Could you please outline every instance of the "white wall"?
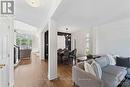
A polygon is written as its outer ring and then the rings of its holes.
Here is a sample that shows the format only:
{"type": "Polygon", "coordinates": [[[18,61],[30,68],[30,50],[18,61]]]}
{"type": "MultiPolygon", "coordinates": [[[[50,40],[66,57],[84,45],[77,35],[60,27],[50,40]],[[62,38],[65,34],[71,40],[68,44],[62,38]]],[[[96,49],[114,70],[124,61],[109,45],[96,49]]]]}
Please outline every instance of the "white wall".
{"type": "Polygon", "coordinates": [[[100,26],[97,27],[96,34],[96,53],[99,54],[108,54],[106,53],[117,54],[123,56],[130,56],[130,18],[126,18],[128,19],[125,19],[113,22],[100,26]]]}
{"type": "Polygon", "coordinates": [[[86,36],[88,32],[90,35],[90,42],[89,40],[90,48],[90,52],[91,54],[93,49],[92,48],[93,41],[92,43],[92,34],[90,33],[92,33],[91,29],[85,29],[87,30],[82,30],[72,33],[72,42],[71,40],[72,44],[72,50],[75,49],[74,42],[74,40],[76,40],[76,44],[77,54],[79,56],[86,55],[86,42],[87,44],[86,40],[86,36]]]}
{"type": "Polygon", "coordinates": [[[57,77],[57,27],[54,21],[52,20],[50,20],[49,23],[49,51],[48,64],[48,79],[51,80],[58,78],[57,77]]]}
{"type": "Polygon", "coordinates": [[[41,59],[45,60],[44,59],[44,49],[45,51],[44,46],[44,32],[41,32],[41,42],[40,49],[41,59]]]}
{"type": "Polygon", "coordinates": [[[40,43],[41,35],[40,37],[41,34],[37,32],[36,34],[33,34],[32,39],[32,52],[40,52],[40,43]]]}
{"type": "Polygon", "coordinates": [[[57,49],[64,49],[65,47],[65,36],[57,36],[57,49]]]}
{"type": "Polygon", "coordinates": [[[45,53],[44,54],[45,49],[44,44],[45,46],[45,40],[44,42],[45,37],[46,36],[44,36],[46,31],[49,29],[48,24],[44,27],[44,28],[41,33],[41,49],[40,47],[41,53],[41,59],[45,60],[43,59],[45,59],[44,55],[45,53]]]}
{"type": "Polygon", "coordinates": [[[17,33],[15,31],[14,33],[14,45],[16,45],[16,37],[17,33]]]}

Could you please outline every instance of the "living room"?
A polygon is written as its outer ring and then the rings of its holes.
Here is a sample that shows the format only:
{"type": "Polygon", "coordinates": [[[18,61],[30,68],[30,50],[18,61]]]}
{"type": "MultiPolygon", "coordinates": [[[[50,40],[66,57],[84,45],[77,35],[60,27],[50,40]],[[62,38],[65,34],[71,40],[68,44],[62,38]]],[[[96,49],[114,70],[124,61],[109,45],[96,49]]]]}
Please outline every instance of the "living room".
{"type": "MultiPolygon", "coordinates": [[[[72,49],[77,49],[77,57],[81,57],[87,55],[87,54],[98,55],[107,55],[107,54],[124,58],[127,60],[123,59],[121,63],[118,65],[123,64],[128,67],[129,67],[128,60],[130,55],[129,52],[130,47],[129,44],[130,44],[129,39],[130,35],[129,37],[130,30],[129,32],[129,24],[130,20],[128,3],[126,0],[126,2],[122,1],[114,3],[110,1],[102,1],[102,3],[97,2],[85,1],[83,2],[77,1],[76,0],[74,4],[73,1],[69,0],[71,1],[62,1],[65,2],[61,4],[57,9],[52,18],[53,24],[57,27],[52,27],[58,30],[56,31],[66,31],[66,29],[67,27],[70,33],[71,31],[72,37],[72,49]],[[123,61],[127,61],[127,62],[124,63],[123,61]],[[111,6],[110,8],[110,4],[111,2],[111,6]],[[78,5],[81,4],[83,5],[78,5]],[[87,44],[88,41],[88,46],[87,44]],[[124,8],[124,12],[123,10],[124,8]],[[89,48],[89,52],[88,50],[89,48]]],[[[77,73],[76,75],[75,78],[80,82],[76,82],[77,80],[75,81],[78,86],[82,87],[86,87],[88,85],[91,87],[97,87],[97,85],[92,85],[93,83],[89,85],[86,80],[84,81],[80,81],[79,79],[88,79],[86,78],[82,78],[83,76],[80,77],[79,73],[82,75],[83,73],[76,71],[77,73]],[[79,76],[79,77],[76,77],[77,76],[79,76]]],[[[126,70],[124,72],[126,75],[124,75],[122,80],[116,83],[116,85],[115,85],[111,83],[113,86],[107,84],[105,87],[115,87],[121,83],[125,78],[125,76],[127,76],[126,71],[128,73],[130,72],[126,70]]],[[[128,84],[125,84],[125,87],[129,87],[129,85],[129,81],[124,83],[128,83],[128,84]]],[[[112,81],[111,79],[107,78],[110,79],[106,82],[112,81]]],[[[98,86],[101,87],[101,86],[102,85],[98,86]]],[[[124,87],[124,84],[123,85],[123,87],[124,87]]]]}

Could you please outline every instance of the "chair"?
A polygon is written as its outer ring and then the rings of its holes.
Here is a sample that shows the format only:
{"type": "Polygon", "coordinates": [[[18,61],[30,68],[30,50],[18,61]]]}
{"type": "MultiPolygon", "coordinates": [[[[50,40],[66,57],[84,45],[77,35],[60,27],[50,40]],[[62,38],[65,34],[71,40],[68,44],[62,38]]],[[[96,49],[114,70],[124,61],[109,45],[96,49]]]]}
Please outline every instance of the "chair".
{"type": "Polygon", "coordinates": [[[62,49],[58,49],[57,51],[58,53],[62,51],[62,49]]]}
{"type": "Polygon", "coordinates": [[[69,57],[70,57],[71,64],[73,61],[76,63],[76,57],[77,49],[75,49],[70,53],[69,57]]]}
{"type": "Polygon", "coordinates": [[[63,63],[64,64],[69,64],[69,51],[68,50],[64,50],[64,53],[62,57],[63,63]]]}
{"type": "Polygon", "coordinates": [[[62,56],[61,53],[63,50],[62,49],[58,49],[57,52],[58,59],[58,63],[61,63],[62,62],[62,58],[61,60],[62,56]]]}

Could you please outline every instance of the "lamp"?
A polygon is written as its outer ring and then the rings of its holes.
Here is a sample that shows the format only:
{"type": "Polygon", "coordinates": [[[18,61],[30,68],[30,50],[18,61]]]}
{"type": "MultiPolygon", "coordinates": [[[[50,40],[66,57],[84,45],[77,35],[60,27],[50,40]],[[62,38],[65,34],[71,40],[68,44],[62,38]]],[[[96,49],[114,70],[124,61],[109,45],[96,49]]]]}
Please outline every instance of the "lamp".
{"type": "Polygon", "coordinates": [[[40,5],[40,0],[26,0],[27,3],[32,7],[39,7],[40,5]]]}

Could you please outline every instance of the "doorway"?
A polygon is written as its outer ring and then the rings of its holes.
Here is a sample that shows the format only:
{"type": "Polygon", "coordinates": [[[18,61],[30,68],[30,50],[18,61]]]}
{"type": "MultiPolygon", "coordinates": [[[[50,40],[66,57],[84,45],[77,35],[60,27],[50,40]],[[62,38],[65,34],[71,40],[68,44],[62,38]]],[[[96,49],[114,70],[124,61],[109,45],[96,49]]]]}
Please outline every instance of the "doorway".
{"type": "MultiPolygon", "coordinates": [[[[71,51],[71,33],[57,32],[57,47],[58,45],[57,50],[60,49],[69,49],[67,50],[71,51]]],[[[44,54],[45,60],[48,60],[49,48],[49,38],[48,40],[49,36],[48,33],[49,35],[48,29],[44,34],[44,43],[45,41],[44,48],[45,46],[44,50],[44,54]]]]}

